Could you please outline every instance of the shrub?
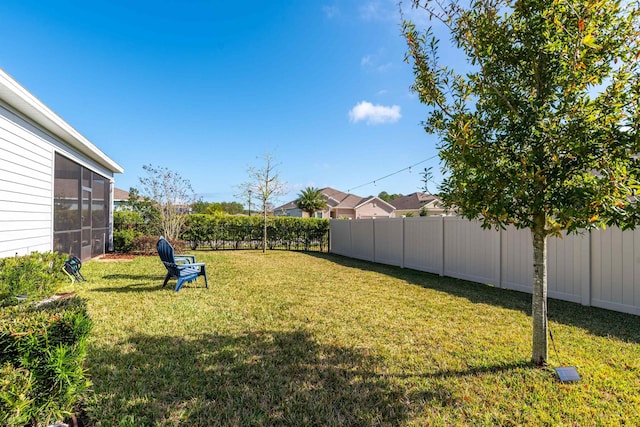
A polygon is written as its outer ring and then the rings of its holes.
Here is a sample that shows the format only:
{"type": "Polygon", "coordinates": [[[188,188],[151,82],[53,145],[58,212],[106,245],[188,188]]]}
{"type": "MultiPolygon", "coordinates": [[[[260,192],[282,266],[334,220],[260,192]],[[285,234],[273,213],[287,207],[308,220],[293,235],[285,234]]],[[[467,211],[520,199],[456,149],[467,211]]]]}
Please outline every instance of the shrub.
{"type": "MultiPolygon", "coordinates": [[[[132,248],[131,252],[140,255],[156,255],[157,253],[156,245],[159,238],[159,236],[143,235],[135,238],[132,244],[132,248]]],[[[187,246],[187,242],[182,240],[178,240],[170,239],[169,242],[173,247],[176,253],[183,252],[187,246]]]]}
{"type": "Polygon", "coordinates": [[[33,378],[31,374],[28,370],[20,368],[15,368],[12,364],[7,362],[0,369],[0,421],[1,425],[9,427],[21,427],[27,424],[30,420],[32,415],[30,410],[34,402],[33,389],[33,378]]]}
{"type": "Polygon", "coordinates": [[[113,235],[114,243],[114,248],[115,252],[121,252],[125,253],[132,252],[134,248],[134,243],[135,239],[141,236],[141,233],[135,230],[131,229],[122,229],[124,230],[114,231],[113,235]]]}
{"type": "MultiPolygon", "coordinates": [[[[252,217],[220,215],[194,214],[188,216],[184,233],[180,236],[190,243],[192,249],[207,244],[213,248],[223,247],[227,244],[231,244],[236,249],[247,246],[255,248],[261,246],[263,221],[262,217],[256,216],[252,217]]],[[[319,245],[321,251],[327,243],[329,228],[329,221],[325,219],[288,217],[268,217],[267,222],[267,228],[268,246],[271,250],[275,247],[284,247],[288,249],[300,249],[309,250],[312,245],[319,245]]]]}
{"type": "Polygon", "coordinates": [[[0,259],[0,298],[6,304],[8,298],[20,295],[25,295],[31,300],[44,298],[52,295],[67,278],[62,269],[67,255],[49,252],[47,253],[33,253],[29,255],[0,259]]]}
{"type": "Polygon", "coordinates": [[[86,339],[92,327],[92,323],[87,313],[84,300],[74,297],[36,306],[31,304],[5,308],[0,314],[0,346],[3,350],[0,356],[0,366],[2,366],[2,379],[0,383],[0,420],[4,425],[21,426],[27,421],[33,424],[42,423],[46,424],[63,419],[71,414],[74,407],[85,396],[90,384],[84,368],[86,353],[86,339]]]}
{"type": "Polygon", "coordinates": [[[137,232],[139,234],[153,234],[157,227],[149,224],[149,218],[145,219],[145,217],[141,212],[133,210],[128,210],[115,210],[113,214],[113,223],[114,231],[132,230],[137,232]]]}

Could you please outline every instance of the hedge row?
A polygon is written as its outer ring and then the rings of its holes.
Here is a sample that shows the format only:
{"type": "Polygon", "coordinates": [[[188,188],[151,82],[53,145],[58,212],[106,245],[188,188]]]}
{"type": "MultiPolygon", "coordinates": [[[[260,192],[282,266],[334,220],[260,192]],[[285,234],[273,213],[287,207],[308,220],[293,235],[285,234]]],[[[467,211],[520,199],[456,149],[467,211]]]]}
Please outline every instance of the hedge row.
{"type": "MultiPolygon", "coordinates": [[[[248,248],[258,248],[262,247],[263,225],[263,218],[259,216],[246,217],[241,216],[193,214],[188,217],[182,239],[188,242],[193,249],[202,246],[207,246],[213,249],[231,248],[235,249],[248,248]]],[[[322,251],[328,247],[329,221],[325,219],[286,217],[267,217],[267,245],[269,249],[282,248],[290,250],[309,250],[314,249],[322,251]]]]}
{"type": "Polygon", "coordinates": [[[0,405],[0,426],[45,425],[68,418],[79,401],[85,396],[90,385],[84,366],[86,354],[86,339],[92,327],[92,323],[87,313],[85,301],[79,298],[73,297],[38,305],[24,304],[0,310],[0,405]]]}

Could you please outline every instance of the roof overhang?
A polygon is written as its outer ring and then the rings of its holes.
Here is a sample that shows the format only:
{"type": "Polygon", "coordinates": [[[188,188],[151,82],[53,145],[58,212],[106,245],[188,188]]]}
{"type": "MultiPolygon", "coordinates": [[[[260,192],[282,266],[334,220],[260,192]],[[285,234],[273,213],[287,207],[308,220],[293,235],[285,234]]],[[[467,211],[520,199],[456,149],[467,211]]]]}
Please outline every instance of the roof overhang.
{"type": "Polygon", "coordinates": [[[65,121],[46,106],[0,68],[0,99],[25,116],[87,157],[114,173],[124,173],[123,168],[110,158],[65,121]]]}

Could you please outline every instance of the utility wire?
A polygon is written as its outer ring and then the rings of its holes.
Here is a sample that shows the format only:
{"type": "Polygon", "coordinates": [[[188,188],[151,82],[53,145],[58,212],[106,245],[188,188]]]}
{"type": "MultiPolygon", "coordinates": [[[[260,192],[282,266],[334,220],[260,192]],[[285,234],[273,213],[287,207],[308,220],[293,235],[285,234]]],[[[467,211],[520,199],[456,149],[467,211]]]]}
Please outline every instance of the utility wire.
{"type": "Polygon", "coordinates": [[[368,182],[351,188],[346,191],[351,194],[351,191],[371,184],[375,184],[378,182],[407,170],[411,170],[414,167],[433,159],[439,156],[437,154],[414,164],[392,173],[377,179],[368,182]]]}

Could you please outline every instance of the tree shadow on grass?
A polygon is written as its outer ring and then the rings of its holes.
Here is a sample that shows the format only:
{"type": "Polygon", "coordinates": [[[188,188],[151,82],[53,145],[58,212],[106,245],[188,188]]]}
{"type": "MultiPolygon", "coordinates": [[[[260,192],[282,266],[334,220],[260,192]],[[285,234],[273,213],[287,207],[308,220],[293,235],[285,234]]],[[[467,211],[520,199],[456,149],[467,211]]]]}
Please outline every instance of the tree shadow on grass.
{"type": "MultiPolygon", "coordinates": [[[[319,253],[307,253],[307,255],[333,262],[342,266],[374,272],[391,276],[405,281],[409,284],[444,292],[453,295],[464,298],[474,303],[487,304],[502,307],[509,310],[517,310],[529,315],[531,314],[531,294],[453,278],[443,277],[434,274],[364,261],[333,254],[319,253]]],[[[629,342],[640,343],[640,317],[633,315],[578,304],[549,298],[548,303],[548,317],[550,321],[571,325],[587,330],[594,335],[603,336],[611,336],[629,342]]]]}
{"type": "Polygon", "coordinates": [[[205,335],[194,337],[181,337],[136,335],[123,342],[90,348],[87,360],[94,386],[94,394],[87,408],[88,417],[107,425],[190,425],[196,426],[239,425],[403,425],[409,417],[405,394],[398,380],[375,373],[379,360],[363,351],[320,344],[309,333],[302,331],[251,331],[232,335],[205,335]]]}
{"type": "Polygon", "coordinates": [[[399,375],[394,373],[394,377],[404,378],[417,377],[432,379],[446,379],[471,376],[474,377],[485,374],[494,374],[507,373],[519,369],[526,369],[533,368],[533,363],[529,360],[521,360],[508,363],[478,366],[472,366],[465,369],[453,370],[442,370],[434,372],[422,373],[412,373],[399,375]]]}

